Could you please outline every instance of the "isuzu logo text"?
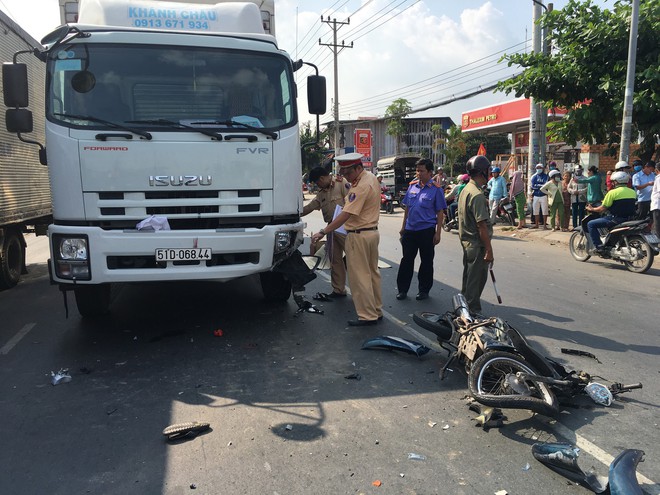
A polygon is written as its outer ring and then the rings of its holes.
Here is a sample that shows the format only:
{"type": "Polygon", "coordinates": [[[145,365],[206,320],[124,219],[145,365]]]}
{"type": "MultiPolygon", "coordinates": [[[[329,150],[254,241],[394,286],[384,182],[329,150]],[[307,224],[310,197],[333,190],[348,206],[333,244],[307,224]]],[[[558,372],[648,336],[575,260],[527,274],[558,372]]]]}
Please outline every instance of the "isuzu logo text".
{"type": "Polygon", "coordinates": [[[149,176],[149,186],[210,186],[212,183],[212,176],[209,175],[205,176],[188,175],[182,176],[176,176],[158,175],[158,176],[149,176]]]}

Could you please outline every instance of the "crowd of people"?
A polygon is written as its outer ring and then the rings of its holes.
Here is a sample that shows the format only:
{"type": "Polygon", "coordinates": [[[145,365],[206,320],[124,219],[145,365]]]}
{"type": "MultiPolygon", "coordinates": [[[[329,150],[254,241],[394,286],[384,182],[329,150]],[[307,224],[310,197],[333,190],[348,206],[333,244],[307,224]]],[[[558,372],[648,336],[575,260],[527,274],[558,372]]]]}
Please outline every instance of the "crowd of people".
{"type": "MultiPolygon", "coordinates": [[[[660,237],[660,165],[651,160],[644,164],[637,159],[632,166],[621,160],[604,179],[596,166],[589,166],[585,174],[581,164],[561,172],[554,161],[548,162],[548,171],[543,163],[535,165],[535,172],[526,183],[521,170],[511,170],[508,183],[499,167],[493,167],[485,156],[477,155],[467,162],[466,173],[458,176],[454,182],[440,170],[434,174],[432,160],[422,158],[416,162],[416,179],[411,182],[401,202],[404,212],[400,233],[402,256],[397,277],[397,300],[406,299],[413,280],[415,259],[419,255],[421,262],[417,278],[417,300],[427,299],[433,284],[433,263],[435,248],[440,242],[444,217],[457,218],[459,237],[463,251],[463,277],[461,290],[472,312],[481,312],[480,298],[494,259],[491,241],[499,203],[506,199],[515,205],[519,230],[526,227],[526,214],[530,216],[530,229],[547,229],[548,220],[553,231],[568,231],[570,226],[579,228],[586,212],[601,212],[602,218],[589,222],[589,231],[596,247],[600,246],[596,228],[636,218],[653,217],[655,234],[660,237]]],[[[333,291],[328,297],[345,297],[346,270],[358,318],[347,321],[350,326],[376,325],[383,318],[381,285],[378,267],[379,219],[381,186],[376,176],[364,169],[359,152],[336,157],[339,175],[333,177],[321,167],[310,171],[309,178],[320,189],[315,198],[304,207],[303,216],[320,209],[328,225],[312,236],[313,250],[326,235],[331,255],[331,278],[333,291]],[[342,259],[344,251],[346,255],[346,268],[342,259]]]]}

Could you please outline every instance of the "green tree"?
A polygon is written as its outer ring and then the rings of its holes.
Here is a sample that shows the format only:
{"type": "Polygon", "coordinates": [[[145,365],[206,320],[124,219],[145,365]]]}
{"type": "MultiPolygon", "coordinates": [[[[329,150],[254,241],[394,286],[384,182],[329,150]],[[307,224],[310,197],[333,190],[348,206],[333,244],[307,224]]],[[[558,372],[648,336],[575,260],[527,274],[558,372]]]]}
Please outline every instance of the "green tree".
{"type": "Polygon", "coordinates": [[[302,158],[302,174],[308,173],[313,168],[322,165],[325,155],[323,151],[327,144],[328,137],[327,130],[321,132],[317,140],[316,129],[312,130],[310,122],[301,124],[300,131],[300,138],[302,158]]]}
{"type": "Polygon", "coordinates": [[[439,153],[445,155],[446,159],[445,167],[442,167],[452,177],[454,176],[454,167],[460,157],[466,154],[466,146],[465,137],[460,126],[452,125],[446,132],[440,125],[434,125],[431,129],[440,136],[440,140],[444,145],[444,147],[438,150],[439,153]]]}
{"type": "MultiPolygon", "coordinates": [[[[563,9],[544,14],[539,21],[552,48],[550,54],[530,53],[504,55],[509,65],[519,65],[525,70],[516,77],[499,83],[498,89],[508,94],[514,92],[516,96],[534,97],[547,108],[563,107],[569,109],[566,117],[548,125],[550,135],[573,145],[578,141],[607,144],[612,148],[620,141],[620,127],[623,114],[631,8],[630,2],[616,1],[612,10],[602,9],[590,1],[571,0],[563,9]]],[[[640,0],[633,110],[633,137],[638,133],[641,137],[640,156],[644,159],[651,158],[660,129],[660,9],[660,0],[640,0]]]]}
{"type": "Polygon", "coordinates": [[[402,97],[393,101],[386,110],[385,117],[389,118],[386,131],[388,135],[395,137],[395,154],[399,154],[401,138],[406,132],[405,124],[403,120],[412,110],[410,102],[402,97]]]}

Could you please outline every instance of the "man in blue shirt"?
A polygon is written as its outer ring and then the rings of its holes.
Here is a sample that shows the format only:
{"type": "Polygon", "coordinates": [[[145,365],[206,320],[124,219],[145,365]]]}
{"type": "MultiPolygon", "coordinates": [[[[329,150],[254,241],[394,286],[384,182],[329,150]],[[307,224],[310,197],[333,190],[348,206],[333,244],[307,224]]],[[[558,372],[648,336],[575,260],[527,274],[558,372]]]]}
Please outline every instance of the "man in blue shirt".
{"type": "Polygon", "coordinates": [[[632,185],[637,195],[637,219],[644,219],[648,217],[650,212],[651,198],[651,194],[655,179],[655,162],[649,161],[644,165],[642,169],[635,174],[632,179],[632,185]]]}
{"type": "Polygon", "coordinates": [[[489,205],[491,226],[496,223],[499,201],[507,195],[506,181],[500,174],[501,171],[499,167],[495,167],[491,170],[493,175],[486,185],[490,189],[489,198],[489,205]]]}
{"type": "Polygon", "coordinates": [[[548,182],[548,176],[544,171],[544,165],[540,163],[535,166],[536,172],[530,179],[530,189],[532,200],[532,214],[534,217],[534,225],[529,228],[538,228],[540,222],[544,230],[546,229],[545,222],[545,218],[548,214],[548,198],[546,194],[541,191],[541,187],[548,182]]]}
{"type": "Polygon", "coordinates": [[[421,263],[418,274],[418,289],[417,300],[427,299],[433,283],[433,262],[436,245],[440,242],[444,215],[444,211],[447,207],[443,189],[432,180],[433,172],[433,161],[423,158],[416,162],[416,169],[417,179],[411,182],[401,204],[405,207],[402,227],[400,231],[403,254],[397,275],[398,301],[406,298],[412,281],[415,259],[419,250],[421,263]]]}

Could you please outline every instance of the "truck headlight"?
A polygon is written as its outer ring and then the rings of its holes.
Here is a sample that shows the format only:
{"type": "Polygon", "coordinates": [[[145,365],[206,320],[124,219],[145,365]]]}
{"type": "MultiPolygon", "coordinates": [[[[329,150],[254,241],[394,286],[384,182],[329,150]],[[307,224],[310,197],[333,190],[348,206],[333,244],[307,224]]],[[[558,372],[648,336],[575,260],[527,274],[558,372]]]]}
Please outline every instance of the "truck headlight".
{"type": "Polygon", "coordinates": [[[276,254],[287,250],[291,243],[291,231],[280,231],[276,233],[275,238],[275,242],[274,251],[276,254]]]}
{"type": "Polygon", "coordinates": [[[53,237],[53,251],[55,259],[55,269],[56,275],[60,278],[74,280],[91,280],[89,261],[89,257],[88,240],[86,236],[80,237],[70,237],[58,235],[53,237]]]}

